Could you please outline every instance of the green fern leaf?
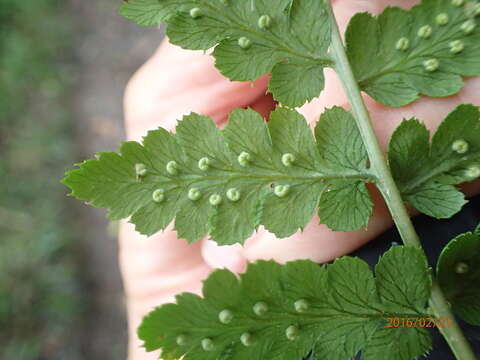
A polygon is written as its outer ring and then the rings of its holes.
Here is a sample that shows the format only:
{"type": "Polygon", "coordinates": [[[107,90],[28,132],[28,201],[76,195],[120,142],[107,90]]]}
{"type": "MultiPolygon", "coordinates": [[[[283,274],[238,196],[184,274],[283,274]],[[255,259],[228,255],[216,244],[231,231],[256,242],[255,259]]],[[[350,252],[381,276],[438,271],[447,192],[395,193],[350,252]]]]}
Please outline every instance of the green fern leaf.
{"type": "Polygon", "coordinates": [[[397,7],[389,7],[377,17],[364,13],[357,14],[351,20],[347,30],[346,37],[348,55],[361,89],[378,101],[385,105],[398,107],[411,103],[421,95],[436,97],[444,97],[458,93],[464,85],[461,76],[480,76],[480,27],[476,18],[473,1],[431,0],[423,0],[421,4],[415,6],[410,10],[404,10],[397,7]]]}
{"type": "Polygon", "coordinates": [[[310,261],[295,261],[282,266],[271,261],[250,264],[246,272],[238,277],[226,270],[217,270],[204,282],[203,297],[185,293],[177,296],[176,303],[163,305],[145,317],[138,333],[148,351],[162,349],[162,357],[166,360],[180,359],[191,360],[222,359],[227,360],[257,360],[270,359],[297,360],[306,356],[312,349],[314,358],[348,360],[362,350],[362,359],[383,360],[387,353],[390,359],[399,360],[415,359],[429,351],[431,344],[430,334],[423,327],[388,327],[388,319],[401,317],[415,319],[426,317],[426,305],[430,294],[431,280],[427,263],[420,250],[410,247],[395,246],[384,254],[376,268],[374,277],[367,264],[360,259],[344,257],[325,267],[321,267],[310,261]]]}
{"type": "Polygon", "coordinates": [[[220,244],[230,244],[245,241],[260,224],[279,237],[287,237],[302,229],[311,219],[315,210],[325,193],[325,206],[320,206],[320,213],[325,223],[334,229],[351,230],[367,225],[373,206],[364,182],[373,180],[367,168],[366,155],[353,119],[344,109],[336,108],[327,111],[317,124],[317,141],[304,118],[296,111],[280,108],[272,113],[268,125],[259,114],[251,110],[234,110],[224,131],[219,130],[211,119],[193,113],[178,123],[175,134],[159,129],[148,133],[142,144],[129,142],[123,144],[119,153],[101,153],[98,157],[80,164],[80,168],[67,173],[64,183],[72,189],[72,195],[97,207],[109,208],[109,218],[118,219],[130,217],[139,232],[149,235],[165,228],[175,217],[175,227],[180,237],[195,241],[208,235],[220,244]],[[350,150],[346,143],[336,142],[329,137],[333,133],[344,139],[354,139],[356,146],[350,150]],[[351,205],[347,208],[336,206],[346,201],[351,205]],[[339,181],[345,190],[337,191],[339,181]]]}
{"type": "Polygon", "coordinates": [[[269,88],[276,100],[287,106],[296,107],[318,96],[324,87],[323,68],[333,63],[327,53],[330,42],[330,23],[324,1],[308,0],[247,0],[243,1],[179,0],[132,0],[132,2],[124,5],[121,11],[122,15],[133,20],[142,25],[153,25],[168,18],[167,35],[172,43],[188,49],[205,50],[215,47],[214,55],[217,67],[223,75],[232,80],[241,81],[252,81],[271,71],[271,78],[269,88]]]}
{"type": "Polygon", "coordinates": [[[480,282],[480,269],[478,265],[480,262],[480,227],[478,227],[474,233],[465,233],[458,236],[451,241],[443,250],[438,260],[437,267],[437,274],[439,283],[447,298],[451,304],[454,312],[466,321],[476,326],[480,326],[480,289],[478,285],[480,282]]]}
{"type": "Polygon", "coordinates": [[[140,26],[157,26],[171,18],[177,11],[189,11],[195,4],[195,0],[125,0],[125,3],[119,7],[119,11],[120,15],[134,22],[140,26]]]}
{"type": "Polygon", "coordinates": [[[464,196],[454,185],[477,179],[480,175],[480,113],[478,107],[471,105],[461,105],[448,115],[437,130],[430,145],[429,139],[430,135],[425,126],[416,119],[406,120],[398,127],[392,136],[389,147],[389,161],[392,172],[404,199],[424,214],[437,218],[449,218],[458,212],[466,202],[464,196]]]}

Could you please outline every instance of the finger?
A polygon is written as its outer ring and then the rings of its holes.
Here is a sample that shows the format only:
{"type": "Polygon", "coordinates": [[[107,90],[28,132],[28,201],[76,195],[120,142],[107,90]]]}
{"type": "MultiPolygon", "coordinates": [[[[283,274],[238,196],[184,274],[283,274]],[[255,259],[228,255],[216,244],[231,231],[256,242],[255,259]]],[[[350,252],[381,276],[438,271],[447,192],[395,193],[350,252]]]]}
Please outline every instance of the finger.
{"type": "Polygon", "coordinates": [[[228,113],[235,107],[246,107],[261,100],[273,102],[266,94],[268,80],[266,76],[260,78],[252,84],[245,82],[233,82],[222,76],[214,66],[214,60],[212,56],[199,51],[188,51],[172,45],[165,40],[156,53],[132,78],[127,88],[125,96],[125,112],[127,133],[130,139],[138,140],[146,131],[159,126],[169,129],[173,129],[178,119],[192,111],[210,116],[218,123],[222,123],[226,121],[228,113]]]}
{"type": "Polygon", "coordinates": [[[241,273],[246,269],[247,261],[243,248],[240,244],[224,246],[219,246],[216,242],[209,240],[205,240],[202,245],[202,255],[205,262],[213,268],[225,268],[236,273],[241,273]]]}
{"type": "Polygon", "coordinates": [[[175,233],[171,229],[148,238],[137,234],[132,225],[122,222],[120,232],[120,247],[119,252],[120,266],[127,298],[129,329],[131,337],[129,348],[130,357],[135,358],[134,354],[145,351],[140,348],[141,343],[136,334],[136,330],[140,324],[142,318],[155,307],[174,300],[173,295],[186,291],[201,294],[201,283],[211,271],[210,267],[206,265],[200,253],[200,244],[188,245],[186,241],[177,238],[175,233]]]}
{"type": "Polygon", "coordinates": [[[383,106],[367,96],[365,96],[367,105],[372,116],[373,124],[383,149],[387,148],[388,141],[392,133],[400,124],[403,119],[409,119],[414,117],[424,122],[428,129],[433,133],[439,125],[454,108],[463,103],[469,103],[480,106],[480,98],[478,94],[480,90],[480,77],[465,80],[465,86],[457,95],[446,98],[432,98],[424,97],[410,105],[400,108],[391,108],[383,106]]]}

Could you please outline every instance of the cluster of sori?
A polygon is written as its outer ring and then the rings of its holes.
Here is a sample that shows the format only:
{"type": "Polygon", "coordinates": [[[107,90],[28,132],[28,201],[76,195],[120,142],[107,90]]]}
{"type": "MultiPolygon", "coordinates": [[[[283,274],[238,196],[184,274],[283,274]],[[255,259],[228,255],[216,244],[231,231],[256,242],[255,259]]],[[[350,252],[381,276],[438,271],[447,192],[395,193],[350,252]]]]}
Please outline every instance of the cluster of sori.
{"type": "MultiPolygon", "coordinates": [[[[135,166],[135,172],[138,181],[142,181],[148,173],[148,170],[145,164],[141,163],[137,163],[135,166]]],[[[229,188],[225,194],[227,199],[232,202],[236,202],[240,200],[241,196],[241,192],[236,188],[229,188]]],[[[274,194],[278,197],[284,197],[288,195],[290,187],[289,185],[277,185],[273,187],[274,194]]],[[[290,153],[284,153],[281,158],[282,164],[286,167],[291,167],[296,162],[296,156],[290,153]]],[[[162,203],[165,199],[165,189],[159,188],[153,191],[152,196],[153,201],[157,203],[162,203]]],[[[238,157],[238,163],[243,167],[247,167],[252,160],[252,156],[247,152],[242,152],[238,157]]],[[[177,162],[172,160],[166,164],[166,172],[172,176],[178,175],[179,173],[177,162]]],[[[198,201],[202,196],[200,189],[193,187],[188,190],[188,198],[192,201],[198,201]]],[[[199,169],[203,171],[208,171],[212,161],[207,157],[203,157],[198,162],[199,169]]],[[[209,201],[212,206],[216,206],[220,205],[223,199],[221,195],[217,193],[209,195],[209,201]]]]}
{"type": "MultiPolygon", "coordinates": [[[[218,318],[221,323],[226,325],[232,323],[235,317],[233,312],[227,308],[219,312],[218,318]]],[[[293,341],[297,339],[300,334],[298,326],[292,324],[285,328],[285,336],[288,340],[293,341]]],[[[268,305],[264,302],[257,302],[252,308],[253,313],[257,316],[260,317],[264,316],[269,310],[268,305]]],[[[310,307],[308,301],[304,299],[300,299],[294,302],[294,308],[297,313],[306,313],[310,307]]],[[[254,335],[250,332],[244,332],[239,336],[239,341],[245,346],[252,346],[255,342],[254,335]]],[[[208,351],[213,351],[215,348],[215,344],[213,338],[203,338],[200,343],[203,350],[208,351]]],[[[177,345],[182,346],[192,345],[190,343],[188,334],[181,334],[176,337],[176,341],[177,345]]]]}
{"type": "MultiPolygon", "coordinates": [[[[432,72],[438,70],[441,62],[436,58],[431,58],[423,61],[423,66],[427,72],[432,72]]],[[[461,23],[460,28],[464,34],[470,34],[476,29],[476,21],[472,18],[461,23]]],[[[457,54],[463,51],[465,47],[464,41],[460,40],[453,40],[449,42],[450,53],[457,54]]],[[[434,30],[431,25],[423,25],[418,29],[417,36],[423,39],[428,39],[431,37],[434,30]]],[[[410,49],[410,40],[406,37],[401,37],[396,44],[396,49],[400,51],[406,51],[410,49]]],[[[435,17],[435,21],[438,26],[444,26],[448,24],[450,20],[448,14],[444,13],[440,13],[435,17]]],[[[480,15],[480,4],[476,4],[466,11],[470,11],[473,16],[480,15]]],[[[452,0],[452,5],[460,7],[464,5],[464,0],[452,0]]]]}

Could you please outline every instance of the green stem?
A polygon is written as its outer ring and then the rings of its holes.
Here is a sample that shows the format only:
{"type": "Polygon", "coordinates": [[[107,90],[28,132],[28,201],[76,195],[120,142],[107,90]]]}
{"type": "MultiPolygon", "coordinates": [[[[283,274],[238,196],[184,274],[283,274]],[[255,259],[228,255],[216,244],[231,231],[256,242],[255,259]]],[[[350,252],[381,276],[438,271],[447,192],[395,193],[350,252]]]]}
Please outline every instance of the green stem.
{"type": "Polygon", "coordinates": [[[450,307],[440,287],[435,280],[433,283],[430,301],[430,304],[437,318],[445,318],[452,319],[451,325],[439,328],[439,330],[448,343],[456,358],[460,360],[475,360],[477,359],[462,331],[451,312],[450,307]]]}
{"type": "MultiPolygon", "coordinates": [[[[389,169],[388,165],[373,128],[369,113],[364,102],[358,85],[349,62],[335,17],[329,0],[325,0],[329,9],[332,26],[332,51],[336,62],[335,69],[341,81],[348,98],[369,157],[372,173],[376,175],[378,180],[377,185],[383,196],[402,239],[405,244],[419,248],[423,251],[419,238],[414,228],[398,188],[389,169]]],[[[452,319],[450,327],[445,326],[440,330],[458,360],[477,360],[468,342],[465,338],[452,313],[449,305],[439,286],[434,279],[430,301],[435,317],[452,319]]]]}

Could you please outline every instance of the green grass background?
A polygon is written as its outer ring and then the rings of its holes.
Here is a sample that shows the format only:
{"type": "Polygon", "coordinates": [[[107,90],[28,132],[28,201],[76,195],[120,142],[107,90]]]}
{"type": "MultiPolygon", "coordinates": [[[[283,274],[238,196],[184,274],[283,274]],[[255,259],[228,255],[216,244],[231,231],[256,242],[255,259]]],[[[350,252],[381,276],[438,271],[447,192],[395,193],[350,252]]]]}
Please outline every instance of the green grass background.
{"type": "Polygon", "coordinates": [[[82,293],[83,285],[79,263],[79,250],[75,244],[78,237],[73,220],[72,210],[67,207],[66,190],[59,182],[66,168],[71,167],[74,156],[72,123],[75,117],[70,112],[69,91],[74,80],[69,69],[73,61],[72,45],[69,40],[74,29],[61,0],[0,0],[0,359],[18,360],[63,359],[74,360],[82,358],[80,336],[82,315],[88,306],[87,297],[82,293]]]}

